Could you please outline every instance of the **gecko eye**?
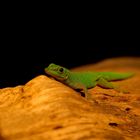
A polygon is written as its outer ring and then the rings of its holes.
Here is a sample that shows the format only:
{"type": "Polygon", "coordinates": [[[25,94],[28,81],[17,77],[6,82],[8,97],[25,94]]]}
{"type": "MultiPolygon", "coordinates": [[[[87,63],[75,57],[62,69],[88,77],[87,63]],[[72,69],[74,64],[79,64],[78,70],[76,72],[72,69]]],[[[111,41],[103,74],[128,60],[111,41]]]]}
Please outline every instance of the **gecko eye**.
{"type": "Polygon", "coordinates": [[[65,69],[61,68],[58,70],[62,73],[64,70],[65,69]]]}

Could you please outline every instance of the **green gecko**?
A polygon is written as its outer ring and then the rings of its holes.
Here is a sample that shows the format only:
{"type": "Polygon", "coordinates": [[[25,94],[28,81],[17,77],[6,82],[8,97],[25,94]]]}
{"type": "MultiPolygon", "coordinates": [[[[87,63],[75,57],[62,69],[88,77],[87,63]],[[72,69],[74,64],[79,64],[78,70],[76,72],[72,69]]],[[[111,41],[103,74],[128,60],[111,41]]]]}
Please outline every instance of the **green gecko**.
{"type": "Polygon", "coordinates": [[[52,63],[47,67],[45,69],[46,74],[50,75],[51,76],[57,80],[65,84],[74,89],[78,89],[83,90],[84,93],[86,98],[89,99],[91,98],[90,94],[88,93],[87,89],[95,87],[97,85],[103,88],[114,89],[118,91],[119,91],[118,87],[116,86],[112,83],[110,81],[118,80],[122,80],[130,77],[133,76],[133,73],[124,73],[106,72],[73,72],[68,69],[58,65],[52,63]]]}

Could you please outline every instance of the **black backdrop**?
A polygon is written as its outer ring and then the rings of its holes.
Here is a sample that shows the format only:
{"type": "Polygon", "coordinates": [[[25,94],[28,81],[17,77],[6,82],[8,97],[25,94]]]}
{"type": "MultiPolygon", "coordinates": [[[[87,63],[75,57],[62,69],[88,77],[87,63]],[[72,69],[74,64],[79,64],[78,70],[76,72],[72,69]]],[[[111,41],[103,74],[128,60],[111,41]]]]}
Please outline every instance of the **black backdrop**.
{"type": "Polygon", "coordinates": [[[56,13],[50,15],[46,13],[44,15],[33,13],[31,16],[31,13],[23,13],[17,14],[18,12],[13,13],[9,12],[6,16],[5,14],[1,23],[1,30],[0,53],[0,88],[11,86],[15,86],[19,84],[24,84],[36,76],[44,73],[44,68],[50,63],[56,63],[64,66],[70,68],[82,65],[96,62],[106,58],[122,56],[140,56],[139,29],[139,25],[138,18],[130,14],[114,13],[113,16],[109,13],[108,14],[100,13],[88,16],[81,14],[77,16],[60,15],[56,13]]]}

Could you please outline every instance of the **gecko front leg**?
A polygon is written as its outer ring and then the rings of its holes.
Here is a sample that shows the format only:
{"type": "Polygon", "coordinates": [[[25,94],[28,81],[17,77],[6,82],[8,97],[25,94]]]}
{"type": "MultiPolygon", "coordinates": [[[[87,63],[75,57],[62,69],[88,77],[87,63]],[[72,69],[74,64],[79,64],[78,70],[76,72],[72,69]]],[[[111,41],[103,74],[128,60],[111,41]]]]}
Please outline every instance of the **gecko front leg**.
{"type": "Polygon", "coordinates": [[[79,89],[83,91],[85,95],[85,97],[87,100],[91,100],[92,99],[91,95],[88,91],[86,87],[87,86],[82,85],[84,84],[78,83],[76,84],[75,85],[76,89],[79,89]]]}
{"type": "Polygon", "coordinates": [[[77,89],[78,89],[82,90],[84,94],[86,99],[91,102],[95,101],[93,102],[97,103],[98,102],[94,100],[91,95],[88,91],[85,85],[81,83],[74,83],[72,86],[71,84],[72,88],[77,89]]]}
{"type": "Polygon", "coordinates": [[[83,91],[86,99],[89,100],[93,99],[92,98],[91,95],[88,91],[85,85],[81,83],[74,83],[70,85],[71,87],[75,89],[79,89],[83,91]]]}

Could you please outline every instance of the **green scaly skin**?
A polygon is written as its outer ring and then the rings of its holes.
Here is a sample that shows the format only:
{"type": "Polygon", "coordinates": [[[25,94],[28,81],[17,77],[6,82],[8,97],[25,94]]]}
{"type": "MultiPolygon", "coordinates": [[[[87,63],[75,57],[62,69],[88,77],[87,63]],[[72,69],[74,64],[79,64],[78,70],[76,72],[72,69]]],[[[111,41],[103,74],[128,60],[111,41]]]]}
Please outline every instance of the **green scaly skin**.
{"type": "Polygon", "coordinates": [[[90,94],[88,93],[87,89],[95,87],[97,85],[103,88],[114,89],[118,91],[119,91],[119,88],[117,87],[109,81],[120,80],[126,79],[134,75],[133,73],[123,73],[105,72],[72,72],[66,68],[63,67],[52,63],[46,68],[45,67],[45,72],[49,75],[53,77],[59,81],[69,86],[74,89],[78,89],[83,90],[86,98],[89,99],[91,98],[90,94]]]}

